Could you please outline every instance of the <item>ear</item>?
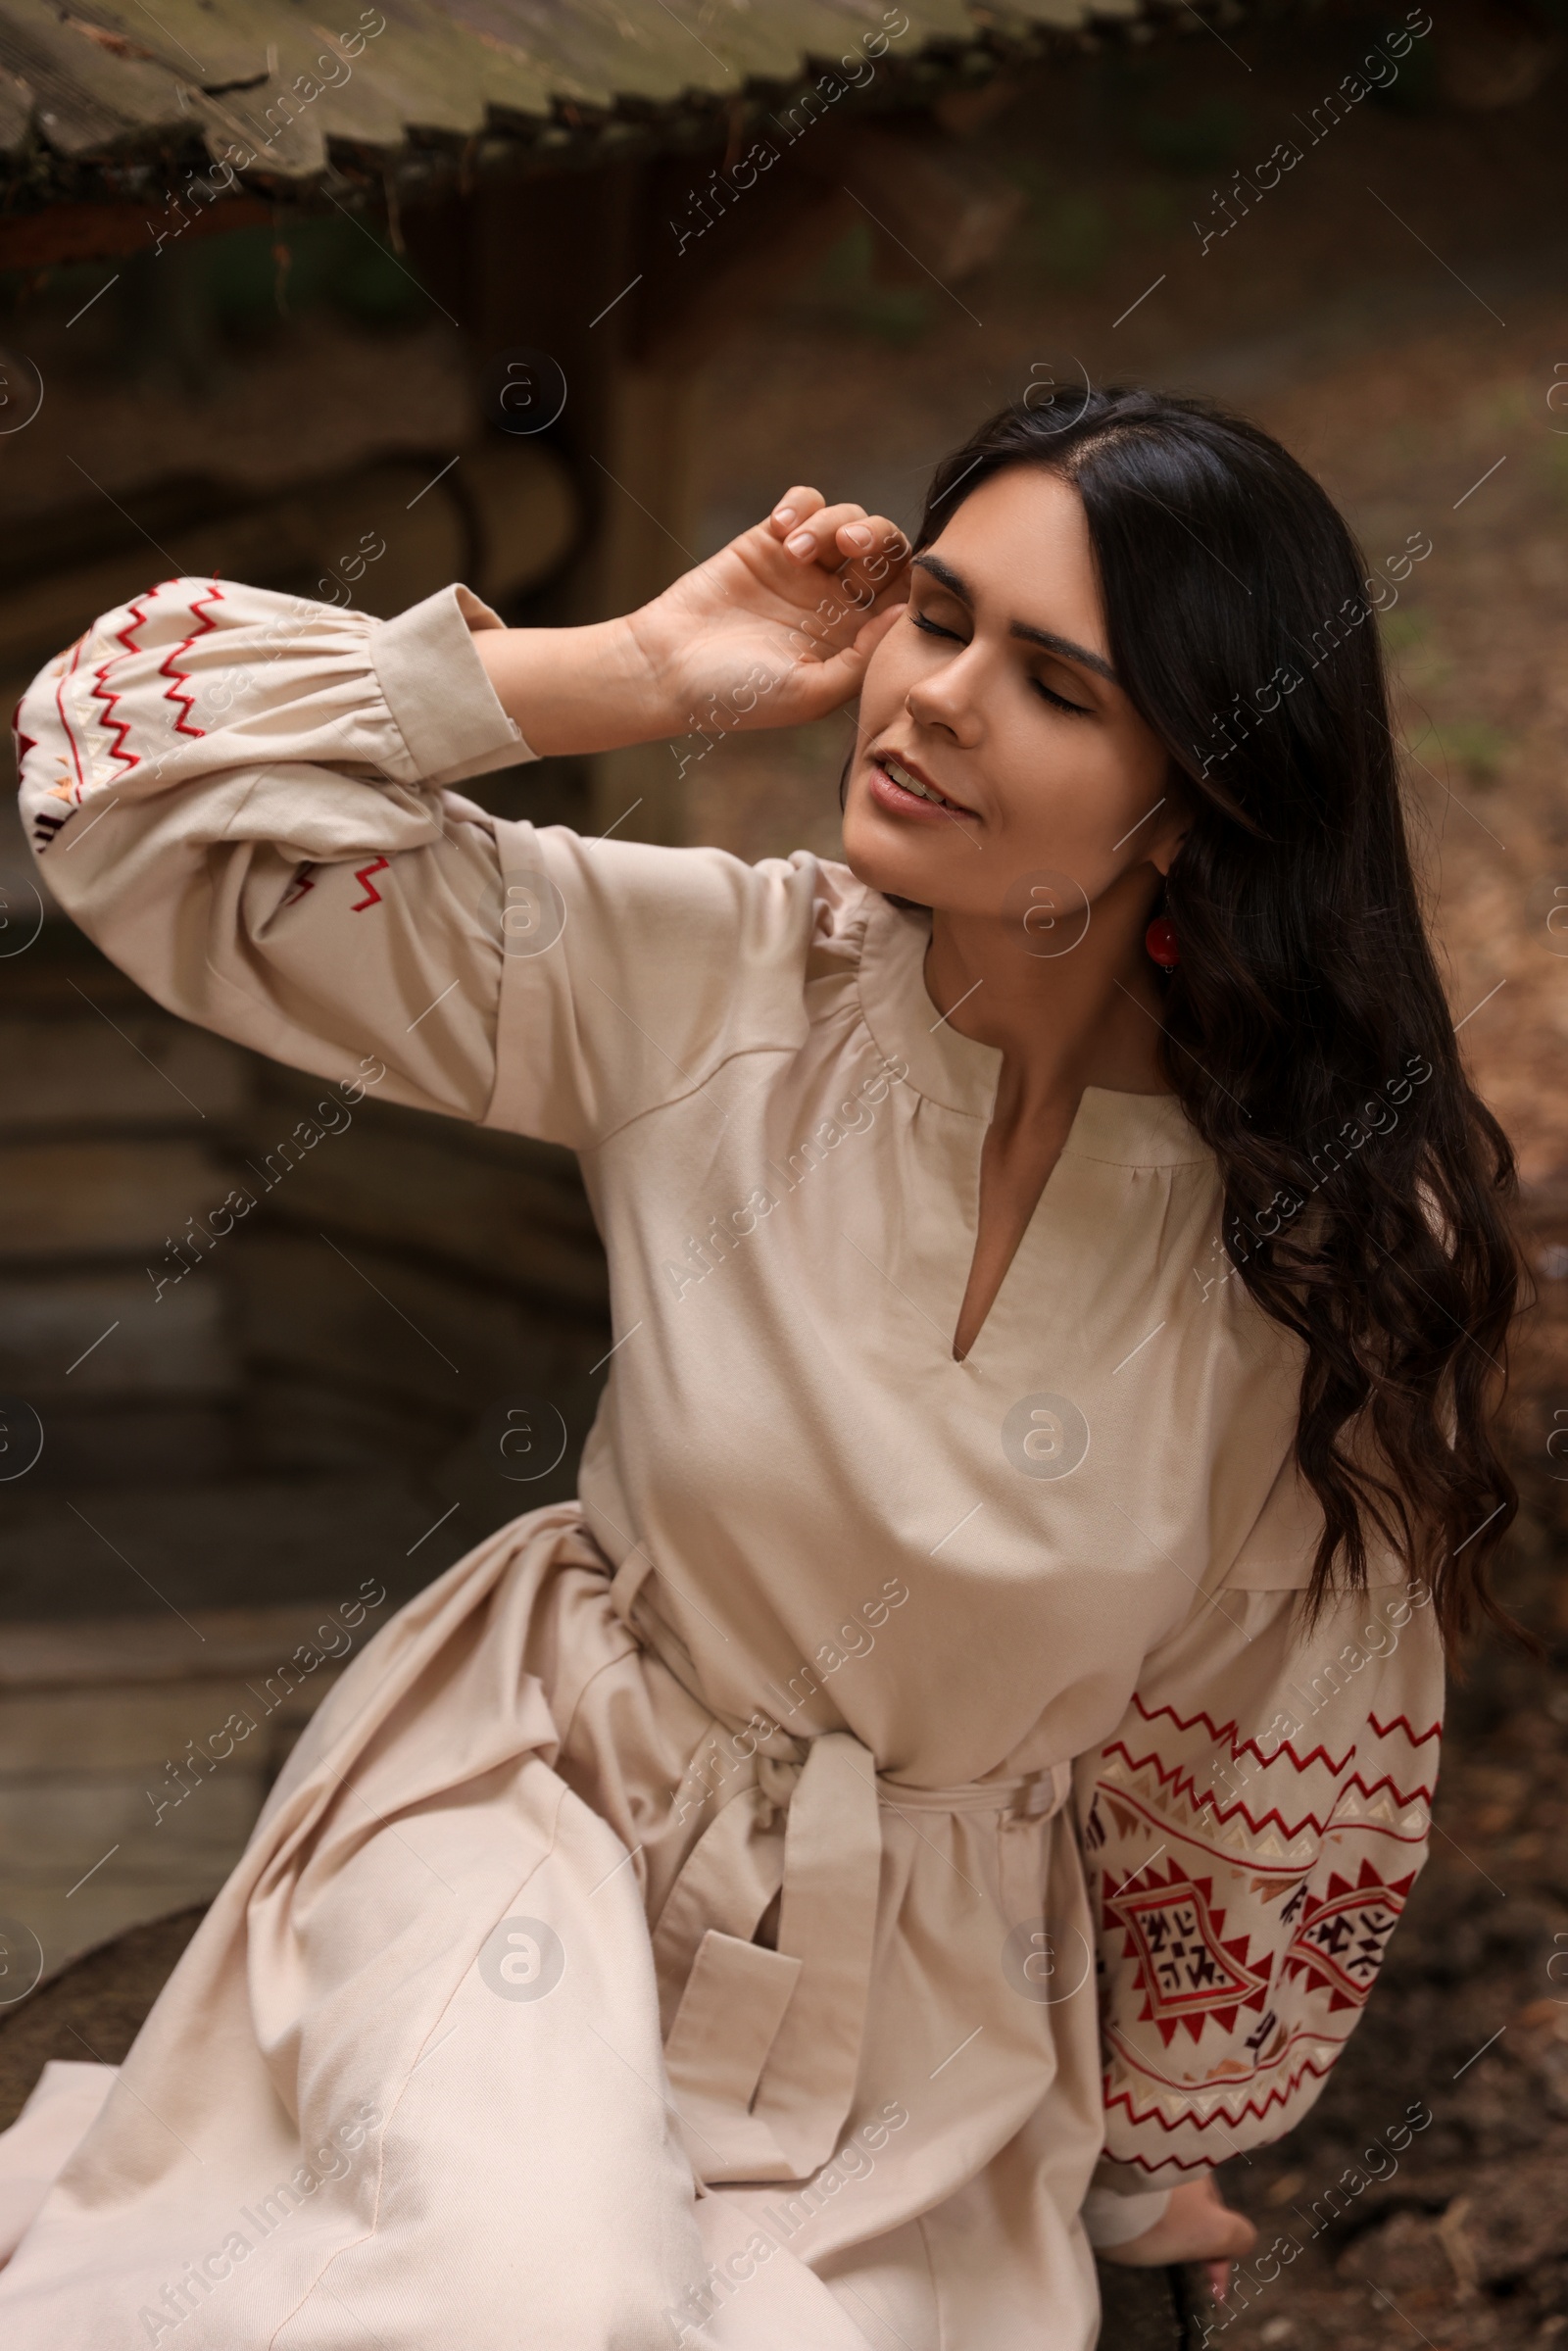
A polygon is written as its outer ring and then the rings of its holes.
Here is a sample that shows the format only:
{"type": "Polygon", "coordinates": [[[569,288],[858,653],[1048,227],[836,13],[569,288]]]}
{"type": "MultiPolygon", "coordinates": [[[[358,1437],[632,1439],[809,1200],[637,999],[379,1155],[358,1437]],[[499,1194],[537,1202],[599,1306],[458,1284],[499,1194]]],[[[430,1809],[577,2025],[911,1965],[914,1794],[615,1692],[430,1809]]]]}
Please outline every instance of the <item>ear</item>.
{"type": "Polygon", "coordinates": [[[1171,867],[1185,843],[1191,829],[1190,820],[1179,816],[1174,823],[1159,835],[1150,849],[1148,860],[1163,878],[1168,878],[1171,867]]]}
{"type": "Polygon", "coordinates": [[[1165,878],[1190,834],[1195,815],[1189,797],[1181,788],[1181,780],[1173,770],[1168,777],[1166,805],[1162,812],[1163,822],[1147,850],[1147,860],[1165,878]]]}

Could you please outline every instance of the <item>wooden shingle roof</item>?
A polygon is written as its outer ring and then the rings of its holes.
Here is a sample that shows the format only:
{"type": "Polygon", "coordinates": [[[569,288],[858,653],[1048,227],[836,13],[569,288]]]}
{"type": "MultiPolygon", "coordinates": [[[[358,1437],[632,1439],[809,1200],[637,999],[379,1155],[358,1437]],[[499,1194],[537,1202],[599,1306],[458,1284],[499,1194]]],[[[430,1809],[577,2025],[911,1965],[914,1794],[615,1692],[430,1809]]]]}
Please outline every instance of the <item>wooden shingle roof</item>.
{"type": "Polygon", "coordinates": [[[1002,59],[1082,41],[1097,24],[1129,24],[1176,0],[0,0],[0,175],[10,216],[66,198],[142,197],[180,165],[211,163],[222,191],[230,171],[274,195],[302,195],[337,171],[402,180],[444,155],[470,171],[523,145],[543,169],[714,135],[715,121],[759,91],[787,91],[833,77],[853,99],[896,89],[907,104],[923,91],[990,77],[1002,59]]]}

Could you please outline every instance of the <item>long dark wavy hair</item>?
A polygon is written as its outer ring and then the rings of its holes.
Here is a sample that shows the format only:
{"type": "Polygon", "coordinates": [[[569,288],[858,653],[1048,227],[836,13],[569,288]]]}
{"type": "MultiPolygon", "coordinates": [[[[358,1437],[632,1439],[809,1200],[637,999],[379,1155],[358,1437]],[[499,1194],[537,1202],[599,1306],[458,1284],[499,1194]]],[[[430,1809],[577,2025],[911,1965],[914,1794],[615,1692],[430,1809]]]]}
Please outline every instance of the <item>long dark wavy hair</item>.
{"type": "Polygon", "coordinates": [[[1430,1592],[1451,1657],[1483,1615],[1537,1647],[1490,1591],[1488,1570],[1519,1501],[1493,1436],[1521,1268],[1508,1208],[1517,1187],[1510,1144],[1467,1080],[1418,899],[1405,829],[1375,609],[1393,602],[1417,547],[1375,575],[1330,499],[1299,464],[1258,427],[1203,402],[1139,389],[1101,389],[1004,409],[937,468],[915,545],[929,545],[964,497],[1006,466],[1046,467],[1074,483],[1087,515],[1116,672],[1133,706],[1162,743],[1192,823],[1165,889],[1181,956],[1166,989],[1162,1055],[1167,1080],[1220,1166],[1226,1249],[1253,1300],[1305,1347],[1295,1455],[1325,1515],[1304,1612],[1310,1625],[1336,1590],[1365,1590],[1368,1544],[1390,1546],[1430,1592]]]}

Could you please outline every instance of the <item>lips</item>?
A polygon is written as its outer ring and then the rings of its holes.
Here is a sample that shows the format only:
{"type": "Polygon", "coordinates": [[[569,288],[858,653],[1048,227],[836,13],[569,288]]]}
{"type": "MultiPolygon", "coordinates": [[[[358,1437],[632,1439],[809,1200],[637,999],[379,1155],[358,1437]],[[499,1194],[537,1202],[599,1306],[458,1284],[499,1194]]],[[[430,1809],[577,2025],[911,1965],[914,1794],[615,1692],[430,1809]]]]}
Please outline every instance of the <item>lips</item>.
{"type": "Polygon", "coordinates": [[[873,754],[873,763],[899,792],[939,810],[962,817],[976,818],[976,811],[945,794],[918,768],[892,753],[873,754]]]}

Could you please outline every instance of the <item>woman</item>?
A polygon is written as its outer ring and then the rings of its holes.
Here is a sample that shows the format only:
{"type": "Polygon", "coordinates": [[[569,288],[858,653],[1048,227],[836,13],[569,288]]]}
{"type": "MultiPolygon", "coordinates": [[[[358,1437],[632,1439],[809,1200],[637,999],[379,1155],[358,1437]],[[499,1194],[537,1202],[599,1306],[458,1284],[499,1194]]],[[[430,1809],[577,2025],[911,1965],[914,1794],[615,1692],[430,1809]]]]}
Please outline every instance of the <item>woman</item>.
{"type": "Polygon", "coordinates": [[[384,1096],[574,1148],[609,1248],[616,1347],[575,1504],[508,1525],[408,1606],[342,1678],[290,1761],[253,1839],[0,2284],[15,2351],[93,2351],[178,2334],[185,2346],[726,2346],[728,2351],[1085,2351],[1098,2331],[1093,2260],[1228,2262],[1255,2233],[1213,2193],[1213,2166],[1293,2127],[1353,2026],[1426,1848],[1445,1647],[1494,1605],[1484,1571],[1515,1504],[1488,1429],[1514,1292],[1505,1139],[1466,1083],[1414,896],[1362,562],[1324,494],[1261,432],[1190,401],[1104,391],[1072,419],[1005,411],[939,469],[912,558],[894,526],[806,489],[630,618],[570,631],[512,631],[459,587],[387,623],[225,584],[174,581],[101,620],[23,703],[24,794],[57,897],[165,1005],[331,1080],[384,1064],[384,1096]],[[737,860],[500,822],[444,787],[522,758],[818,717],[858,695],[842,864],[737,860]]]}

